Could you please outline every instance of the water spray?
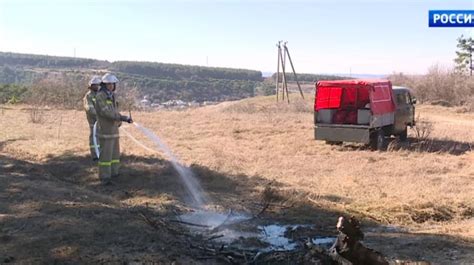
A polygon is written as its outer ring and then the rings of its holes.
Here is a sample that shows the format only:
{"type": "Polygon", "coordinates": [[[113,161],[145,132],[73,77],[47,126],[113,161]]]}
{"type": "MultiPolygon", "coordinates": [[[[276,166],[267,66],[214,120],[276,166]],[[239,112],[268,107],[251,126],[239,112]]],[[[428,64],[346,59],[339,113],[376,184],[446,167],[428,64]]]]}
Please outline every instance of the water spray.
{"type": "Polygon", "coordinates": [[[153,132],[137,123],[134,123],[135,126],[145,134],[148,138],[154,142],[157,147],[163,151],[170,161],[173,168],[177,171],[180,178],[188,192],[191,202],[194,206],[198,208],[202,208],[206,203],[207,199],[206,199],[202,188],[200,184],[195,177],[192,171],[187,167],[181,164],[178,159],[170,150],[166,144],[157,136],[153,132]]]}
{"type": "Polygon", "coordinates": [[[160,149],[169,160],[174,169],[176,170],[187,192],[188,196],[189,203],[198,209],[202,209],[206,204],[208,200],[204,194],[204,192],[200,184],[190,169],[180,163],[178,158],[174,155],[166,144],[155,134],[150,130],[146,128],[135,122],[134,121],[134,126],[142,132],[146,136],[156,145],[157,149],[150,148],[138,140],[125,130],[121,128],[121,131],[125,133],[131,140],[143,148],[151,152],[157,153],[160,149]]]}

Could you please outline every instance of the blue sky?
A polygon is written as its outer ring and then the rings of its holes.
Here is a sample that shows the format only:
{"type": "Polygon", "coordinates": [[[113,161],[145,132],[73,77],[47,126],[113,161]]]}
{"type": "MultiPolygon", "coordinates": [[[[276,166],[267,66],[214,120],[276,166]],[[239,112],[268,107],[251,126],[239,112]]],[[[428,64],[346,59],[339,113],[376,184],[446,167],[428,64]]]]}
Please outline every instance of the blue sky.
{"type": "Polygon", "coordinates": [[[0,51],[69,56],[73,56],[76,49],[76,56],[109,60],[133,60],[255,69],[267,72],[276,71],[276,50],[275,43],[279,40],[287,40],[297,72],[318,73],[358,73],[384,74],[393,72],[424,73],[430,65],[437,63],[448,66],[452,64],[456,47],[456,38],[462,34],[469,35],[473,32],[460,28],[428,28],[428,9],[474,9],[474,0],[399,0],[329,1],[226,1],[222,0],[168,1],[123,0],[113,1],[40,1],[0,0],[0,51]]]}

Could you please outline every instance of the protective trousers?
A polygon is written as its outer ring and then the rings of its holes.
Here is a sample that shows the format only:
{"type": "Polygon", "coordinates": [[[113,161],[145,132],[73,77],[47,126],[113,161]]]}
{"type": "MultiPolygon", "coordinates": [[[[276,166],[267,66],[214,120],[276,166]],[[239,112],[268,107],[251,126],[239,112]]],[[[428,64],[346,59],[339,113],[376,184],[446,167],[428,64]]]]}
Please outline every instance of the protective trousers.
{"type": "Polygon", "coordinates": [[[120,150],[119,137],[113,138],[100,138],[100,142],[101,150],[100,148],[99,167],[99,178],[103,181],[110,181],[111,177],[115,177],[119,175],[120,159],[120,150]]]}

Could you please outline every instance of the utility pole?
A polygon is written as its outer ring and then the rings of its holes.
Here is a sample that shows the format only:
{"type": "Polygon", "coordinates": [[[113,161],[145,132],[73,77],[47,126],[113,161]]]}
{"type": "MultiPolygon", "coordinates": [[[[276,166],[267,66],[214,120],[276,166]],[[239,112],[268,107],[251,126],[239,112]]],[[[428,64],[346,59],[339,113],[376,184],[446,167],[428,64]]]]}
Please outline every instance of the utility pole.
{"type": "Polygon", "coordinates": [[[283,96],[282,98],[284,101],[285,97],[285,93],[286,91],[286,95],[288,103],[290,103],[289,98],[289,94],[287,84],[286,72],[285,68],[286,60],[286,53],[284,53],[284,50],[282,55],[282,51],[280,48],[280,56],[283,57],[282,60],[282,66],[283,84],[282,83],[283,91],[283,96]]]}
{"type": "Polygon", "coordinates": [[[291,65],[295,80],[298,86],[301,97],[304,99],[304,96],[300,85],[297,77],[295,69],[293,65],[289,51],[286,45],[287,42],[284,43],[284,48],[285,50],[291,65]]]}
{"type": "Polygon", "coordinates": [[[282,70],[282,100],[285,101],[285,93],[288,103],[290,103],[289,96],[289,92],[287,83],[286,70],[286,61],[287,55],[290,62],[291,68],[301,96],[304,100],[304,95],[301,88],[291,57],[289,50],[287,46],[287,42],[283,42],[283,48],[281,44],[283,41],[279,41],[276,45],[278,49],[277,69],[276,78],[276,89],[277,103],[279,100],[279,96],[280,88],[279,90],[280,70],[280,65],[282,70]]]}
{"type": "Polygon", "coordinates": [[[278,52],[277,57],[278,57],[277,61],[277,65],[276,82],[276,99],[278,103],[279,97],[279,77],[281,56],[281,41],[279,41],[276,46],[277,46],[278,50],[276,51],[278,52]]]}

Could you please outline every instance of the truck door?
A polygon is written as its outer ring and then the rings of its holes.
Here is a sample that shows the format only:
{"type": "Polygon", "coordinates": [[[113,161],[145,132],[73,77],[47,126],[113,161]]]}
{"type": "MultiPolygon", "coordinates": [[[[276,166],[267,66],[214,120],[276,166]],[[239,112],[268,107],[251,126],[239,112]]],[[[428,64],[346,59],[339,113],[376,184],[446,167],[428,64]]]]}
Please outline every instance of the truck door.
{"type": "Polygon", "coordinates": [[[416,101],[409,92],[407,92],[407,96],[408,114],[408,119],[407,121],[412,127],[415,123],[415,108],[414,103],[415,105],[416,101]]]}
{"type": "Polygon", "coordinates": [[[410,102],[410,98],[407,91],[397,91],[396,95],[396,102],[397,106],[395,118],[395,133],[401,132],[405,130],[407,124],[411,123],[410,116],[411,109],[410,108],[411,104],[408,102],[410,102]]]}

